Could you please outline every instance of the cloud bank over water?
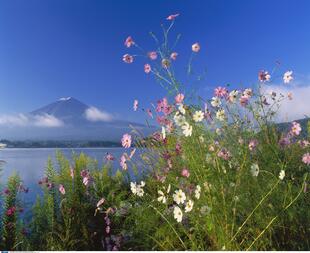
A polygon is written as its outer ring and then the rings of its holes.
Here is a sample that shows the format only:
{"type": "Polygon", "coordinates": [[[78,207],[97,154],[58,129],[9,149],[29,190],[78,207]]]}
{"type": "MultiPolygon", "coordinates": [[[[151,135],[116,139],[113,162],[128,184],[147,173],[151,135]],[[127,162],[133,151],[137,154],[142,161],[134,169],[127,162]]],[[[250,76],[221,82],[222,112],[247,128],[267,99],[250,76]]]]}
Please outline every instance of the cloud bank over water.
{"type": "Polygon", "coordinates": [[[31,116],[33,115],[28,115],[20,113],[21,114],[13,115],[0,115],[0,126],[15,127],[22,127],[31,126],[42,127],[51,128],[60,127],[64,126],[64,122],[61,120],[52,115],[46,114],[31,116]]]}

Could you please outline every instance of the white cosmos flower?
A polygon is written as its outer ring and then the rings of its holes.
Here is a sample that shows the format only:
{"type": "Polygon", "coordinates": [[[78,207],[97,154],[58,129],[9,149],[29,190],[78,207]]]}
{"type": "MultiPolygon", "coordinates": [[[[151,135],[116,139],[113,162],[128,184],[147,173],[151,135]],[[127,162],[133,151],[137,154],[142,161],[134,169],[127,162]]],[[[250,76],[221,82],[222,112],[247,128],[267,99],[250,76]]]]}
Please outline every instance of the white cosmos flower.
{"type": "Polygon", "coordinates": [[[184,115],[186,112],[184,108],[183,104],[180,104],[178,108],[179,112],[180,112],[184,115]]]}
{"type": "Polygon", "coordinates": [[[195,198],[198,199],[200,198],[201,190],[201,189],[200,185],[197,185],[195,191],[195,198]]]}
{"type": "Polygon", "coordinates": [[[145,186],[145,182],[143,181],[141,181],[141,182],[138,186],[136,182],[131,182],[130,184],[131,190],[133,194],[138,196],[141,197],[145,194],[144,193],[143,187],[145,186]]]}
{"type": "Polygon", "coordinates": [[[162,138],[165,139],[166,139],[166,131],[164,126],[162,126],[162,138]]]}
{"type": "Polygon", "coordinates": [[[186,213],[191,211],[193,208],[194,202],[192,200],[188,200],[186,203],[185,207],[185,211],[186,213]]]}
{"type": "Polygon", "coordinates": [[[178,204],[183,204],[185,202],[186,198],[185,194],[180,188],[178,191],[177,189],[173,195],[173,200],[178,204]]]}
{"type": "Polygon", "coordinates": [[[181,222],[183,217],[183,214],[181,209],[177,206],[175,206],[174,209],[174,218],[178,221],[176,222],[181,222]]]}
{"type": "Polygon", "coordinates": [[[251,173],[253,177],[257,177],[259,173],[259,168],[258,164],[254,163],[256,164],[252,164],[251,167],[251,173]]]}
{"type": "Polygon", "coordinates": [[[211,105],[214,107],[219,107],[221,105],[221,101],[220,98],[216,97],[213,97],[211,101],[211,105]]]}
{"type": "Polygon", "coordinates": [[[163,192],[164,191],[158,190],[159,197],[157,199],[159,202],[166,203],[167,199],[163,192]]]}
{"type": "Polygon", "coordinates": [[[204,117],[204,113],[200,110],[201,111],[196,111],[193,116],[193,120],[196,122],[200,122],[203,121],[204,117]]]}
{"type": "Polygon", "coordinates": [[[233,103],[236,102],[237,98],[238,94],[239,96],[239,91],[238,90],[234,90],[230,92],[229,95],[228,100],[229,98],[229,102],[233,103]]]}
{"type": "Polygon", "coordinates": [[[279,174],[279,179],[282,180],[284,179],[285,175],[285,171],[283,170],[281,170],[279,174]]]}
{"type": "Polygon", "coordinates": [[[176,125],[178,126],[182,126],[185,122],[186,121],[185,116],[181,115],[180,112],[176,112],[176,114],[174,116],[174,120],[176,125]]]}
{"type": "Polygon", "coordinates": [[[225,110],[223,109],[221,109],[217,111],[216,114],[216,118],[220,121],[224,121],[226,117],[225,112],[225,110]]]}
{"type": "Polygon", "coordinates": [[[251,88],[248,88],[243,91],[243,96],[248,97],[246,98],[251,98],[253,94],[253,92],[251,88]]]}
{"type": "Polygon", "coordinates": [[[289,82],[293,80],[293,75],[292,77],[293,71],[288,71],[284,73],[283,77],[284,83],[288,84],[289,82]]]}
{"type": "Polygon", "coordinates": [[[193,126],[189,125],[189,123],[185,122],[183,126],[182,125],[183,134],[187,137],[191,136],[192,134],[192,127],[193,126]]]}

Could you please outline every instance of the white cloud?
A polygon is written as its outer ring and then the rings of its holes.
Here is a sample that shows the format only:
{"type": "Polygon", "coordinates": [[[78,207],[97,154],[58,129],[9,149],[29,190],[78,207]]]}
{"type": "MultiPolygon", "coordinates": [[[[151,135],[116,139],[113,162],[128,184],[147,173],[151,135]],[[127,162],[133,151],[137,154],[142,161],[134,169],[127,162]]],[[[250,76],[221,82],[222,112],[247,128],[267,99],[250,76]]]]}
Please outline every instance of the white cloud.
{"type": "Polygon", "coordinates": [[[94,122],[98,121],[102,121],[106,122],[108,121],[112,121],[113,118],[112,115],[106,112],[102,111],[95,107],[89,107],[89,108],[85,110],[85,116],[87,120],[94,122]]]}
{"type": "Polygon", "coordinates": [[[42,114],[44,115],[38,115],[34,116],[35,119],[34,124],[35,126],[44,127],[60,127],[64,125],[63,121],[62,121],[54,116],[52,115],[46,114],[42,114]]]}
{"type": "Polygon", "coordinates": [[[34,116],[22,114],[18,114],[16,115],[0,115],[0,125],[11,127],[18,126],[27,126],[48,127],[60,127],[64,125],[64,122],[52,115],[47,114],[37,115],[34,116]]]}
{"type": "Polygon", "coordinates": [[[286,99],[281,102],[280,108],[278,112],[277,119],[279,122],[283,122],[295,120],[305,118],[305,116],[310,116],[310,85],[305,86],[297,85],[285,85],[287,86],[279,85],[272,85],[264,87],[264,92],[268,92],[274,91],[278,94],[282,93],[286,97],[289,91],[292,93],[293,99],[291,100],[286,99]]]}
{"type": "Polygon", "coordinates": [[[29,121],[28,117],[23,114],[19,114],[17,115],[1,115],[0,118],[0,125],[4,125],[13,126],[11,125],[18,126],[26,126],[29,122],[29,121]]]}

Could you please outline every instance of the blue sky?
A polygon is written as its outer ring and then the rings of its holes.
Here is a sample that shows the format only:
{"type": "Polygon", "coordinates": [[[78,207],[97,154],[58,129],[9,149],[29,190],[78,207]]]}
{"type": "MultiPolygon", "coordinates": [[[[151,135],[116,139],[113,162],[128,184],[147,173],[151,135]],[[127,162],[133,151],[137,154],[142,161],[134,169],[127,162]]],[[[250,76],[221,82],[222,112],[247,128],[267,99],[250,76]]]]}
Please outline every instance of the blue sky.
{"type": "Polygon", "coordinates": [[[310,0],[266,0],[254,1],[238,0],[234,1],[212,0],[155,0],[145,1],[133,0],[129,1],[113,0],[65,0],[0,0],[0,113],[12,113],[27,112],[65,96],[72,96],[88,104],[118,115],[120,117],[134,119],[135,115],[131,112],[133,99],[137,98],[145,107],[165,94],[164,90],[148,75],[143,72],[144,60],[138,60],[130,65],[122,63],[122,55],[132,51],[124,47],[124,39],[130,34],[137,43],[147,50],[153,50],[155,45],[147,32],[152,31],[160,35],[160,23],[168,24],[165,18],[172,13],[180,13],[175,25],[175,33],[182,33],[181,41],[176,50],[180,53],[177,69],[182,70],[190,54],[191,46],[195,41],[201,43],[201,51],[193,64],[198,70],[207,69],[206,78],[197,85],[185,80],[187,87],[195,87],[201,96],[211,97],[211,90],[216,86],[229,83],[236,87],[252,85],[256,83],[258,70],[265,69],[271,71],[277,61],[281,62],[279,74],[289,69],[293,69],[297,79],[308,80],[310,72],[310,34],[309,30],[310,18],[310,0]]]}

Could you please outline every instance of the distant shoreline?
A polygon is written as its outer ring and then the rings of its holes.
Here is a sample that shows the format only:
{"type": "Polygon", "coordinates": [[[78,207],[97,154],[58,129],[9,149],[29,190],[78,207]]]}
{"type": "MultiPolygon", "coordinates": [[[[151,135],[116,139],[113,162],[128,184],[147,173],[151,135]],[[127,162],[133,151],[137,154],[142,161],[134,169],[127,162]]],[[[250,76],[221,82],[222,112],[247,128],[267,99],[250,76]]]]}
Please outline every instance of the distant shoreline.
{"type": "Polygon", "coordinates": [[[51,140],[37,141],[28,140],[24,141],[18,141],[0,140],[0,143],[5,146],[6,149],[15,148],[116,148],[121,147],[121,144],[117,142],[109,141],[55,141],[51,140]]]}

